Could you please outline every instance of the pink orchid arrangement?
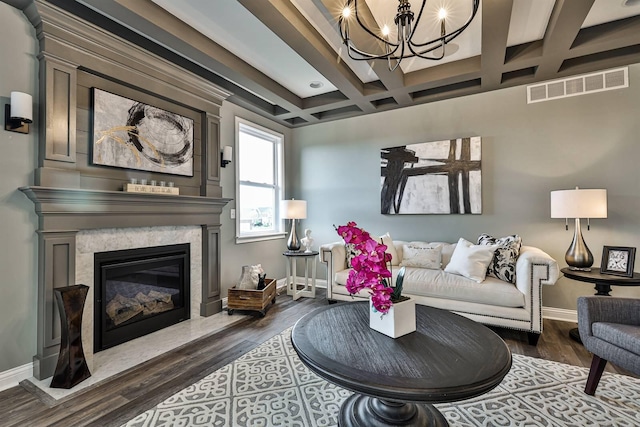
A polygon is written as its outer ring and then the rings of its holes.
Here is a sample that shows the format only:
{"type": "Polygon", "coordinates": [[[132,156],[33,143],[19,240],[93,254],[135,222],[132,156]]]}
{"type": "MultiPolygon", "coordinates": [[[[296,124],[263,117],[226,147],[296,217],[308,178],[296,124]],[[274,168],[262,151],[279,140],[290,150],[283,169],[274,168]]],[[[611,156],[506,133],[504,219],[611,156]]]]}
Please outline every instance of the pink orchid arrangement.
{"type": "Polygon", "coordinates": [[[383,314],[387,313],[395,300],[400,299],[401,284],[396,283],[396,289],[389,286],[392,274],[387,265],[391,260],[391,254],[386,252],[387,246],[371,237],[369,233],[358,227],[355,222],[348,222],[347,224],[336,228],[339,235],[344,239],[345,243],[354,245],[356,255],[351,261],[352,268],[346,282],[346,288],[351,295],[355,294],[368,287],[372,303],[376,310],[383,314]]]}

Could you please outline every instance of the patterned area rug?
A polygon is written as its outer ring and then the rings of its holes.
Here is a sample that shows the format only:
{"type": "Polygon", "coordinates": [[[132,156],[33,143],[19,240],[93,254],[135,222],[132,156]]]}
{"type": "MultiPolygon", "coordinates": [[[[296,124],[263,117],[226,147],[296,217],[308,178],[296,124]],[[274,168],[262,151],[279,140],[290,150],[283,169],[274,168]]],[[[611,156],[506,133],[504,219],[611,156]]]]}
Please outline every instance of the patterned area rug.
{"type": "MultiPolygon", "coordinates": [[[[289,329],[191,386],[177,393],[154,408],[141,414],[128,422],[126,427],[160,426],[335,426],[340,405],[352,393],[320,378],[306,368],[299,359],[290,342],[289,329]]],[[[594,397],[582,393],[589,370],[584,368],[513,354],[513,365],[510,372],[496,389],[480,397],[450,404],[436,404],[452,426],[550,426],[640,426],[640,380],[625,376],[605,373],[594,397]]]]}

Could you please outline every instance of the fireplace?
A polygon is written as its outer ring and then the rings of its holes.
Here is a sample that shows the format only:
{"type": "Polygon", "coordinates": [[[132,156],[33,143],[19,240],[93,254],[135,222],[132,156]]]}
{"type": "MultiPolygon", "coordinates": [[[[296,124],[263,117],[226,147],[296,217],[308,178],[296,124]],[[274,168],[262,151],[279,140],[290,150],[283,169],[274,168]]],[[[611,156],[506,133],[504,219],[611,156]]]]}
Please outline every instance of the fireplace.
{"type": "Polygon", "coordinates": [[[172,245],[94,253],[94,300],[94,353],[131,340],[188,319],[190,315],[190,244],[185,244],[172,245]]]}

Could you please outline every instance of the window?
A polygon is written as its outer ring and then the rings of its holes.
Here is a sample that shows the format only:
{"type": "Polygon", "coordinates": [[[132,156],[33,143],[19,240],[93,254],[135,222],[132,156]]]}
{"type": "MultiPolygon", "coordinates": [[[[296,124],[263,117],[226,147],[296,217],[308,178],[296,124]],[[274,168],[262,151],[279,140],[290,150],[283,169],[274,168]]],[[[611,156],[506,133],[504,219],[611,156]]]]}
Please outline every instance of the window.
{"type": "Polygon", "coordinates": [[[279,212],[279,202],[283,196],[283,135],[236,117],[237,153],[237,212],[236,219],[237,241],[252,241],[279,237],[285,234],[279,212]]]}

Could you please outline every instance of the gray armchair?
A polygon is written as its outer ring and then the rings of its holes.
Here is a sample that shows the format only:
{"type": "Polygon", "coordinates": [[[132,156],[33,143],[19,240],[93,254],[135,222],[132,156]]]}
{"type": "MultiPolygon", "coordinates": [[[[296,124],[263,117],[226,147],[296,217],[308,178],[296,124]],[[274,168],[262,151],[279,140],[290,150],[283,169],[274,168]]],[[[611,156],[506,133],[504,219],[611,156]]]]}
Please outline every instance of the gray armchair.
{"type": "Polygon", "coordinates": [[[580,335],[585,348],[593,354],[591,368],[585,389],[585,393],[590,395],[594,394],[607,362],[608,361],[635,374],[640,375],[640,299],[599,296],[578,297],[578,323],[580,335]]]}

